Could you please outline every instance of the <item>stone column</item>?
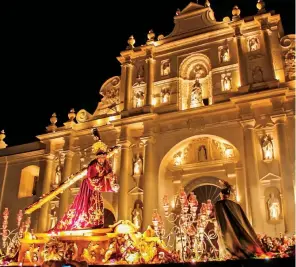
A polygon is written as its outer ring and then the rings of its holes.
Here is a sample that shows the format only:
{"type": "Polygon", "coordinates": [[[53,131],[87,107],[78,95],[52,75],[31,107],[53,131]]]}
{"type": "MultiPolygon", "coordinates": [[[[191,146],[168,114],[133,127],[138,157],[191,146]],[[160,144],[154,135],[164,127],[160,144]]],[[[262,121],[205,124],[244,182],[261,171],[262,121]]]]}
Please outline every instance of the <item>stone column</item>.
{"type": "Polygon", "coordinates": [[[156,162],[157,154],[155,150],[155,136],[145,137],[141,138],[142,142],[143,142],[145,147],[144,170],[144,188],[143,204],[144,208],[143,221],[143,230],[147,229],[147,226],[151,224],[153,210],[158,208],[158,175],[156,166],[156,162]]]}
{"type": "Polygon", "coordinates": [[[131,157],[131,152],[130,145],[131,147],[131,142],[127,140],[125,140],[118,143],[121,147],[121,162],[120,167],[119,184],[120,186],[118,198],[118,220],[125,220],[129,219],[128,206],[128,197],[129,185],[129,181],[131,174],[131,166],[132,162],[131,157]]]}
{"type": "Polygon", "coordinates": [[[255,134],[254,129],[255,121],[256,120],[252,119],[241,121],[241,123],[244,129],[244,138],[245,160],[246,171],[247,193],[250,198],[250,215],[251,213],[250,221],[257,232],[263,232],[263,227],[262,214],[259,203],[260,203],[260,191],[259,187],[260,187],[258,167],[258,162],[257,155],[255,147],[255,134]]]}
{"type": "Polygon", "coordinates": [[[279,31],[277,26],[272,26],[270,30],[268,35],[270,46],[272,57],[273,65],[275,76],[275,78],[281,82],[285,82],[285,75],[283,62],[282,57],[282,48],[279,41],[278,36],[279,31]]]}
{"type": "Polygon", "coordinates": [[[239,66],[240,80],[241,86],[244,86],[248,84],[248,76],[247,67],[245,59],[244,45],[245,39],[241,34],[236,35],[237,49],[238,62],[239,66]]]}
{"type": "MultiPolygon", "coordinates": [[[[72,151],[67,151],[65,156],[65,160],[64,167],[62,173],[62,182],[66,181],[68,178],[72,173],[72,161],[74,154],[74,152],[72,151]]],[[[60,195],[59,214],[59,219],[63,218],[62,217],[66,212],[69,206],[70,192],[70,188],[68,188],[60,195]]]]}
{"type": "MultiPolygon", "coordinates": [[[[117,152],[114,156],[113,164],[112,168],[114,173],[117,175],[118,179],[120,179],[120,154],[118,153],[117,152]]],[[[118,211],[119,195],[120,191],[117,193],[113,193],[112,205],[113,205],[115,212],[114,216],[115,216],[116,221],[118,221],[118,211]]]]}
{"type": "Polygon", "coordinates": [[[146,104],[147,106],[151,106],[152,105],[153,93],[154,82],[155,70],[155,62],[156,62],[154,58],[151,57],[147,59],[146,60],[148,68],[147,87],[146,100],[146,104]]]}
{"type": "Polygon", "coordinates": [[[273,80],[275,79],[275,75],[273,61],[273,54],[271,48],[270,36],[271,32],[269,29],[263,29],[263,34],[265,46],[266,56],[266,60],[268,61],[270,68],[271,80],[273,80]]]}
{"type": "Polygon", "coordinates": [[[237,166],[235,167],[236,183],[236,187],[237,199],[236,199],[246,213],[248,217],[252,217],[250,215],[250,213],[247,207],[248,199],[247,189],[247,185],[245,177],[242,166],[237,166]]]}
{"type": "Polygon", "coordinates": [[[281,179],[283,194],[283,209],[284,221],[286,233],[291,234],[295,233],[295,202],[292,172],[292,164],[291,159],[289,153],[289,145],[287,140],[286,131],[286,117],[285,113],[280,115],[276,115],[271,117],[272,121],[276,124],[277,140],[278,156],[280,164],[281,175],[282,179],[281,179]]]}
{"type": "MultiPolygon", "coordinates": [[[[45,161],[45,168],[41,194],[46,194],[50,192],[53,173],[54,161],[54,155],[50,154],[46,156],[45,161]]],[[[48,219],[49,215],[50,203],[48,202],[41,207],[38,220],[38,232],[42,233],[48,230],[48,219]]]]}
{"type": "Polygon", "coordinates": [[[131,62],[126,62],[125,65],[126,71],[125,88],[124,107],[124,111],[128,111],[131,107],[132,88],[132,82],[133,70],[133,66],[131,62]]]}

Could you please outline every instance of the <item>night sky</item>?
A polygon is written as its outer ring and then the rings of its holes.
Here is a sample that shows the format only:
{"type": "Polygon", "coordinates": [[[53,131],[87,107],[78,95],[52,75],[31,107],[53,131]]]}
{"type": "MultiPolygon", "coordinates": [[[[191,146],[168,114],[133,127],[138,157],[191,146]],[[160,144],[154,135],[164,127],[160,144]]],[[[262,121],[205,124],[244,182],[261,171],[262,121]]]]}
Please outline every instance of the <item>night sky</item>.
{"type": "MultiPolygon", "coordinates": [[[[136,40],[136,46],[146,43],[148,30],[153,29],[157,36],[161,34],[168,35],[173,29],[173,19],[177,8],[183,9],[190,1],[186,0],[112,1],[82,1],[78,4],[71,4],[43,1],[1,1],[0,7],[1,31],[1,55],[0,62],[1,66],[0,85],[0,130],[5,128],[6,136],[5,142],[10,146],[36,141],[35,136],[44,133],[52,113],[56,111],[58,118],[57,126],[61,126],[67,119],[67,112],[74,107],[76,112],[83,108],[92,114],[95,110],[100,99],[99,90],[104,81],[113,76],[120,75],[120,64],[116,58],[126,48],[128,37],[133,34],[136,40]]],[[[241,17],[253,15],[257,12],[255,0],[211,0],[211,6],[215,13],[216,18],[219,22],[225,16],[231,16],[232,7],[236,4],[241,8],[241,17]]],[[[266,9],[275,11],[281,15],[286,34],[295,33],[295,0],[266,0],[266,9]]],[[[204,0],[200,0],[199,4],[204,4],[204,0]]]]}

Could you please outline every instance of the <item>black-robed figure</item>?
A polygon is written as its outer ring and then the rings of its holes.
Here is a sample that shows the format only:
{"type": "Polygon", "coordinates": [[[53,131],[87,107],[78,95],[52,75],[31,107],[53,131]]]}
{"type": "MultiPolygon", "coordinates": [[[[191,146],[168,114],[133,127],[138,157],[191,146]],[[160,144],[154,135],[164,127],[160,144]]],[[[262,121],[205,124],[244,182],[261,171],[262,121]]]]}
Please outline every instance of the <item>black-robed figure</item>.
{"type": "Polygon", "coordinates": [[[232,190],[230,185],[226,182],[224,182],[224,187],[221,191],[221,200],[217,201],[214,206],[217,223],[220,231],[220,242],[222,246],[228,255],[230,253],[232,258],[244,259],[256,257],[263,255],[264,253],[263,249],[259,240],[254,230],[246,216],[243,210],[239,204],[229,199],[232,190]]]}

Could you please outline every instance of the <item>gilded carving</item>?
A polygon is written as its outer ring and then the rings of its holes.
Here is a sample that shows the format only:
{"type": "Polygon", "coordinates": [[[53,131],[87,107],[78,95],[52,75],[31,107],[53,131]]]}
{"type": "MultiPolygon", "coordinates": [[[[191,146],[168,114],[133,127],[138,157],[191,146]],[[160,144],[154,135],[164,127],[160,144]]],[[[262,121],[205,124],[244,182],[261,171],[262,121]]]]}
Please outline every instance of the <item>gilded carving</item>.
{"type": "Polygon", "coordinates": [[[289,49],[285,56],[285,61],[284,59],[285,65],[285,73],[288,81],[289,80],[295,80],[296,78],[296,73],[295,75],[296,67],[295,68],[296,64],[295,57],[296,59],[296,53],[294,48],[290,48],[292,49],[289,49]]]}
{"type": "Polygon", "coordinates": [[[99,113],[102,114],[107,113],[108,109],[116,107],[116,105],[120,102],[119,98],[120,78],[118,77],[114,77],[110,79],[102,86],[101,90],[100,88],[100,93],[103,97],[99,103],[98,106],[99,113]]]}
{"type": "Polygon", "coordinates": [[[59,261],[63,260],[64,255],[65,245],[63,242],[59,241],[55,238],[52,238],[49,242],[45,244],[42,254],[45,261],[54,260],[59,261]]]}

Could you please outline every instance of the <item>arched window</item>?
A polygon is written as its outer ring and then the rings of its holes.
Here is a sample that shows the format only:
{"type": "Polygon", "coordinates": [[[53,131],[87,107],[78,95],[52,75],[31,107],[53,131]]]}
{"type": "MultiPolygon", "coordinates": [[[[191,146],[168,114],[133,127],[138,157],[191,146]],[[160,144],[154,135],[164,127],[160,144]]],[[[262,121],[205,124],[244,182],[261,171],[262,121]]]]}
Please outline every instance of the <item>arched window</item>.
{"type": "Polygon", "coordinates": [[[32,165],[22,169],[21,174],[19,189],[18,194],[18,198],[31,197],[36,194],[37,183],[39,178],[39,167],[34,165],[32,165]]]}

